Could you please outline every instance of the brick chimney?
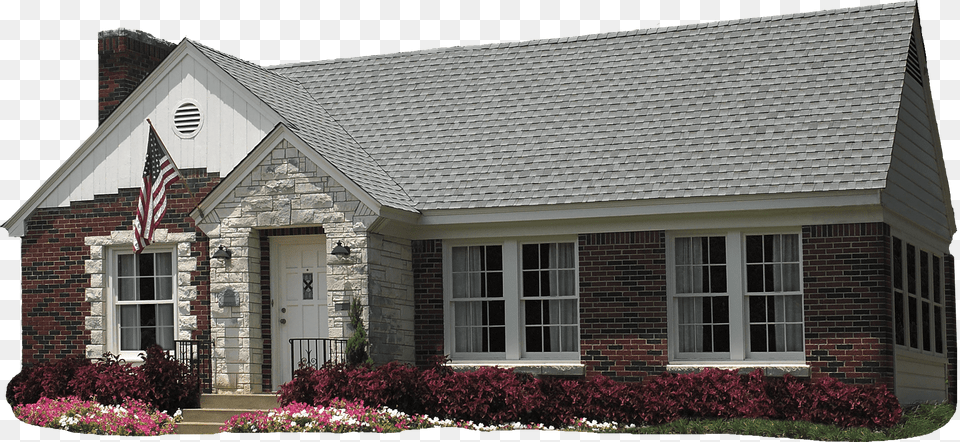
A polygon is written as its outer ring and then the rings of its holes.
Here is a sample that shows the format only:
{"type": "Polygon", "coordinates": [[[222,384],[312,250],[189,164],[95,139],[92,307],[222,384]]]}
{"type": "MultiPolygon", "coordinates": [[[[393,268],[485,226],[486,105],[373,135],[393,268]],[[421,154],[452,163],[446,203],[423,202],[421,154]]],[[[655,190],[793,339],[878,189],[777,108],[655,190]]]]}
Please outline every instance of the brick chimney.
{"type": "Polygon", "coordinates": [[[176,44],[157,38],[146,32],[122,29],[103,31],[98,33],[99,108],[99,124],[103,123],[111,114],[133,91],[175,48],[176,44]]]}

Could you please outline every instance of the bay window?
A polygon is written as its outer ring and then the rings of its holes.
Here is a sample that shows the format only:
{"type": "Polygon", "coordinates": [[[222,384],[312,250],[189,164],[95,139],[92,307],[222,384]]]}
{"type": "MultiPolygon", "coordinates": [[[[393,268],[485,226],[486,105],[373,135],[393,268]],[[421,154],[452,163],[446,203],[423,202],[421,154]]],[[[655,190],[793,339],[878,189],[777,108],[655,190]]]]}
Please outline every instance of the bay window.
{"type": "Polygon", "coordinates": [[[670,357],[673,361],[707,361],[721,364],[742,361],[803,361],[803,302],[799,234],[727,232],[723,234],[699,235],[672,235],[668,241],[668,314],[670,318],[668,325],[670,357]]]}
{"type": "Polygon", "coordinates": [[[496,361],[523,360],[579,360],[579,317],[576,242],[526,242],[507,240],[498,243],[455,245],[444,245],[446,350],[454,360],[496,361]]]}

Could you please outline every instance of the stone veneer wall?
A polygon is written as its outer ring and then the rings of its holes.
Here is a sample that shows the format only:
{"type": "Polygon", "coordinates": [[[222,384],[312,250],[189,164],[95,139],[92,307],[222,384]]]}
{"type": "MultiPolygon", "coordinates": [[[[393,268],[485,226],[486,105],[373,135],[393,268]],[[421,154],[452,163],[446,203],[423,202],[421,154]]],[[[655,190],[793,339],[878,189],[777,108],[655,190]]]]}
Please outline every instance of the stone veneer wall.
{"type": "Polygon", "coordinates": [[[259,231],[265,229],[320,226],[327,237],[327,286],[330,337],[347,337],[353,332],[349,329],[348,306],[353,297],[359,297],[364,307],[364,321],[370,331],[372,357],[381,361],[406,357],[407,350],[394,344],[408,334],[412,337],[412,276],[409,241],[370,235],[366,230],[378,217],[374,212],[290,144],[285,142],[277,147],[214,209],[221,222],[215,225],[204,225],[213,247],[223,245],[233,251],[232,259],[213,262],[211,266],[211,299],[229,287],[240,297],[239,307],[222,307],[211,301],[212,335],[215,340],[215,388],[221,392],[260,392],[264,381],[262,371],[264,342],[262,330],[261,240],[259,231]],[[328,254],[337,241],[352,249],[348,257],[338,258],[328,254]]]}
{"type": "Polygon", "coordinates": [[[412,246],[410,240],[370,233],[368,241],[369,270],[370,286],[368,334],[371,344],[370,353],[375,363],[384,363],[394,361],[413,364],[415,362],[413,272],[412,246]]]}

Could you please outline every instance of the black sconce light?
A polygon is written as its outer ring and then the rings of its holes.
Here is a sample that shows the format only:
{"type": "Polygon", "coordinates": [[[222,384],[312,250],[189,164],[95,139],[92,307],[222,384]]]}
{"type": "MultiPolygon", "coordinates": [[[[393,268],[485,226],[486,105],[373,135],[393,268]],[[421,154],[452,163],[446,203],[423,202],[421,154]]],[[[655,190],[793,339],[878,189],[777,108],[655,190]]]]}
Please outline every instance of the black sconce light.
{"type": "Polygon", "coordinates": [[[224,247],[223,245],[219,245],[218,250],[211,256],[214,258],[223,260],[231,258],[232,252],[224,247]]]}
{"type": "Polygon", "coordinates": [[[350,255],[350,248],[347,246],[343,246],[341,241],[337,241],[337,245],[333,249],[331,253],[336,257],[341,258],[346,257],[350,255]]]}

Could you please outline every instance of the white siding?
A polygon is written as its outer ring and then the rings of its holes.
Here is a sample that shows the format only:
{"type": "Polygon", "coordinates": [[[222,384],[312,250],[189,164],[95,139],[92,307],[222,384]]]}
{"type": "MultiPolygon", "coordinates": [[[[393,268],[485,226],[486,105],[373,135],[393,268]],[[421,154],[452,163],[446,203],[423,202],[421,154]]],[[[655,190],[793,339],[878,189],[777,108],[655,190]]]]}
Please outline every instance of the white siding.
{"type": "Polygon", "coordinates": [[[39,206],[44,207],[68,206],[71,201],[91,200],[96,195],[117,193],[118,189],[139,187],[145,155],[148,129],[145,119],[149,118],[179,168],[183,169],[206,168],[208,172],[218,172],[224,177],[278,122],[276,114],[207,60],[194,58],[202,56],[195,52],[186,52],[181,60],[172,67],[110,130],[103,134],[89,152],[39,206]],[[192,99],[200,108],[204,119],[202,129],[192,138],[180,138],[173,130],[172,113],[184,99],[192,99]]]}
{"type": "Polygon", "coordinates": [[[938,135],[932,133],[924,89],[918,82],[909,75],[905,75],[905,79],[891,163],[883,196],[882,205],[914,221],[924,228],[946,239],[951,237],[950,227],[947,214],[947,206],[943,200],[942,185],[947,185],[946,177],[940,177],[938,161],[939,155],[932,138],[938,135]]]}
{"type": "Polygon", "coordinates": [[[927,356],[908,350],[898,348],[895,353],[896,381],[895,394],[903,405],[919,402],[940,402],[946,400],[946,385],[944,381],[946,377],[946,360],[927,356]]]}

